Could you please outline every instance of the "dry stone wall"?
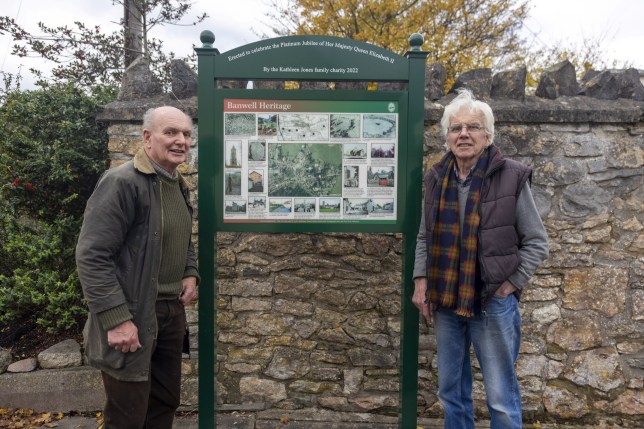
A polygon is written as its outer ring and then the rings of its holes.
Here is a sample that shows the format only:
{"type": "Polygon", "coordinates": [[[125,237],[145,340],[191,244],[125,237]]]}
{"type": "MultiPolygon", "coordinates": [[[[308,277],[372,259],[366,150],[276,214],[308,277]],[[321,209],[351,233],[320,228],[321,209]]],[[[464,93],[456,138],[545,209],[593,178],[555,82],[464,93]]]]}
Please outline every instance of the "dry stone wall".
{"type": "MultiPolygon", "coordinates": [[[[551,70],[541,89],[543,97],[526,96],[515,87],[524,70],[497,75],[478,71],[456,84],[472,87],[492,105],[497,121],[495,142],[506,156],[533,166],[532,190],[550,239],[550,255],[522,296],[523,343],[517,364],[526,419],[597,422],[602,420],[643,422],[644,338],[644,106],[635,85],[631,99],[557,94],[557,90],[571,86],[557,82],[568,68],[566,64],[551,70]]],[[[398,408],[402,246],[405,238],[394,234],[278,234],[220,233],[217,237],[218,296],[217,305],[217,409],[248,411],[305,409],[394,415],[398,408]]],[[[109,147],[113,166],[128,160],[141,145],[139,119],[147,106],[173,104],[197,118],[195,97],[177,100],[156,94],[149,98],[131,101],[121,100],[105,107],[99,119],[111,122],[109,147]]],[[[427,70],[424,158],[428,166],[445,151],[437,124],[444,106],[454,96],[442,94],[440,65],[430,64],[427,70]]],[[[437,399],[435,343],[432,331],[422,324],[420,337],[418,415],[441,415],[437,399]]],[[[183,406],[197,406],[198,362],[195,353],[184,361],[183,406]]],[[[486,415],[485,396],[480,371],[475,371],[474,397],[478,415],[486,415]]],[[[195,139],[190,162],[182,168],[195,192],[198,163],[195,139]]],[[[193,349],[197,349],[197,308],[189,309],[193,349]]],[[[180,82],[177,87],[190,87],[190,82],[180,82]]]]}

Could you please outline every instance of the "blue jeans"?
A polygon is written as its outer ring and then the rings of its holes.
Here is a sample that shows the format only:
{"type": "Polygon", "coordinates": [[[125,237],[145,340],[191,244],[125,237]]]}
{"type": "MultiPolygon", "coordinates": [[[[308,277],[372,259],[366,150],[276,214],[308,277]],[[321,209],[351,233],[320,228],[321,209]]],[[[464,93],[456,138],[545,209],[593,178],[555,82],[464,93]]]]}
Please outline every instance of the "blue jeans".
{"type": "Polygon", "coordinates": [[[445,418],[444,429],[474,429],[474,415],[472,395],[472,371],[470,359],[470,345],[473,345],[483,376],[488,408],[491,418],[491,429],[520,429],[522,425],[521,397],[514,367],[519,351],[521,336],[521,319],[516,297],[512,294],[504,298],[493,296],[484,313],[471,319],[458,316],[448,309],[439,309],[433,313],[437,343],[439,399],[444,408],[445,418]]]}

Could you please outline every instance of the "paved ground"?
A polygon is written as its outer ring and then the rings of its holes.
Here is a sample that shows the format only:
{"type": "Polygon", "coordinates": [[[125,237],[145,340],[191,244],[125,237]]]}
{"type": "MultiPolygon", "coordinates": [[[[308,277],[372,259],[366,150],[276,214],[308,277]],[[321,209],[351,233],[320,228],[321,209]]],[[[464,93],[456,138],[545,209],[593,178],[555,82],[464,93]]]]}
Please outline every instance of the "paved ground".
{"type": "MultiPolygon", "coordinates": [[[[282,421],[268,418],[264,419],[251,415],[233,413],[218,415],[217,429],[353,429],[398,429],[397,423],[390,422],[335,421],[331,422],[317,421],[300,421],[296,420],[288,421],[282,421]]],[[[542,424],[538,422],[525,424],[523,429],[616,429],[637,428],[638,426],[629,425],[623,426],[600,421],[594,424],[585,425],[542,424]]],[[[95,429],[99,426],[96,418],[92,417],[72,416],[74,417],[66,417],[58,422],[57,429],[95,429]]],[[[173,429],[198,429],[198,418],[196,414],[176,417],[173,429]]],[[[433,429],[444,427],[441,419],[419,419],[418,427],[412,429],[433,429]]],[[[489,421],[481,421],[476,424],[476,429],[489,429],[489,421]]],[[[42,429],[47,427],[42,425],[42,429]]]]}
{"type": "MultiPolygon", "coordinates": [[[[54,426],[58,429],[96,429],[99,424],[95,418],[89,417],[74,416],[72,417],[67,417],[57,422],[58,426],[54,426]]],[[[175,420],[175,423],[172,429],[198,429],[198,421],[196,417],[190,417],[186,418],[182,417],[175,420]]],[[[41,426],[42,429],[47,428],[47,426],[41,426]]]]}
{"type": "MultiPolygon", "coordinates": [[[[86,417],[79,416],[67,417],[57,422],[58,429],[95,429],[99,425],[91,411],[100,409],[105,400],[99,371],[86,367],[61,370],[41,370],[25,374],[0,374],[0,408],[21,409],[32,409],[40,412],[50,410],[54,410],[69,414],[70,410],[82,411],[86,417]]],[[[217,429],[398,429],[397,417],[365,413],[347,413],[316,409],[294,410],[264,410],[260,409],[245,412],[219,409],[217,429]]],[[[537,422],[524,422],[524,429],[627,429],[644,428],[643,422],[606,422],[603,418],[591,424],[548,424],[537,422]]],[[[174,429],[198,429],[198,415],[183,413],[177,417],[174,429]]],[[[419,419],[417,428],[426,429],[442,428],[443,422],[437,419],[419,419]]],[[[476,424],[476,429],[489,429],[489,422],[481,421],[476,424]]]]}

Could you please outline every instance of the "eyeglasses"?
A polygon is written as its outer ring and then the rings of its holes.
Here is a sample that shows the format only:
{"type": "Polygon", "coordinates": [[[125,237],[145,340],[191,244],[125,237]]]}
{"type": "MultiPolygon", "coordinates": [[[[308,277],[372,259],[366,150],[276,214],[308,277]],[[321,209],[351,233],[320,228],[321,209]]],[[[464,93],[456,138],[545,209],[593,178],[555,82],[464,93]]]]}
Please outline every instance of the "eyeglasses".
{"type": "Polygon", "coordinates": [[[474,123],[471,124],[459,124],[451,125],[448,129],[450,133],[455,134],[460,134],[462,131],[464,127],[468,133],[476,133],[484,129],[481,125],[474,123]]]}

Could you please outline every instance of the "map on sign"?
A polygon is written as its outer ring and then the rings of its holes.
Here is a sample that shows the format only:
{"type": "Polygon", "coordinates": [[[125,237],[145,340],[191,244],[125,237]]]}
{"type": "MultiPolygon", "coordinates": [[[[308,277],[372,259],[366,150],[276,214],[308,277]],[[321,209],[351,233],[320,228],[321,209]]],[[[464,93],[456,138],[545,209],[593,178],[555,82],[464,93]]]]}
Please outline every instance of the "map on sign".
{"type": "Polygon", "coordinates": [[[224,222],[342,222],[395,223],[397,214],[398,136],[399,117],[396,102],[367,101],[271,100],[224,99],[224,169],[223,204],[224,222]]]}
{"type": "Polygon", "coordinates": [[[286,141],[323,141],[329,138],[329,132],[328,115],[300,114],[278,114],[278,139],[286,141]]]}
{"type": "Polygon", "coordinates": [[[268,196],[341,196],[341,188],[342,148],[340,144],[294,144],[272,143],[269,146],[268,164],[269,172],[269,183],[268,196]]]}

